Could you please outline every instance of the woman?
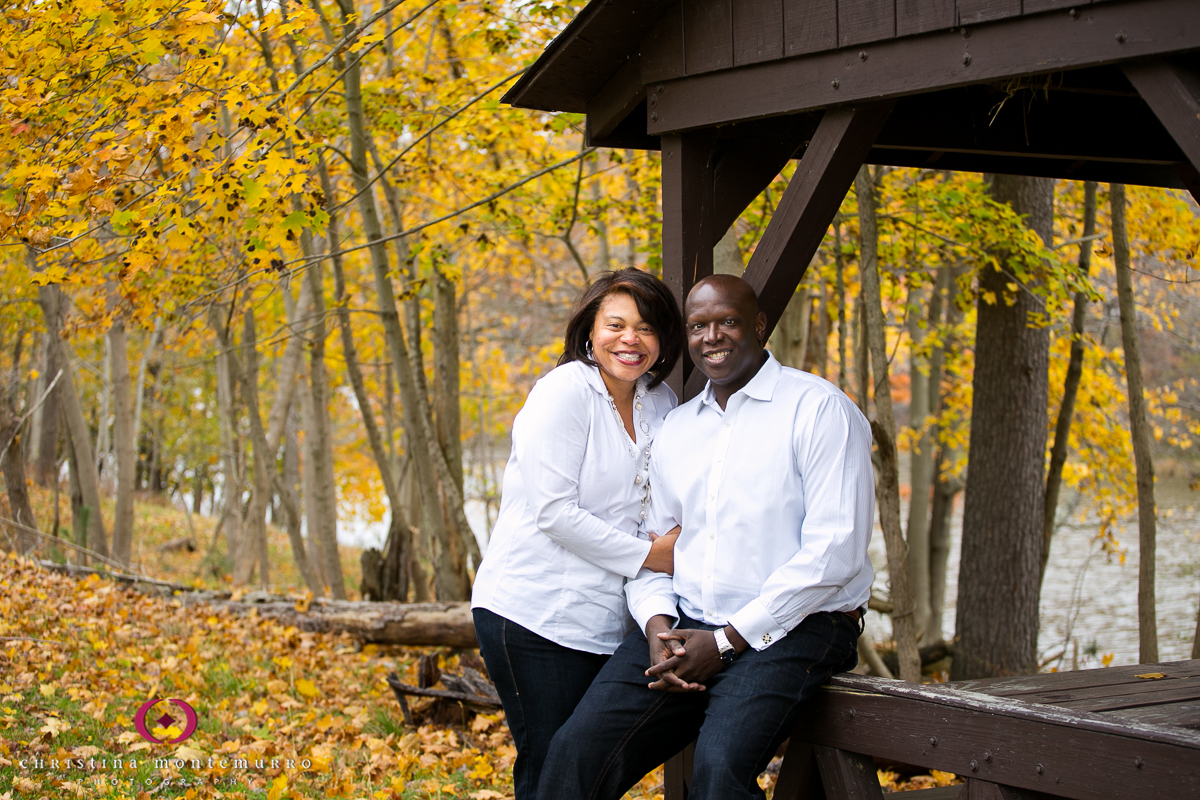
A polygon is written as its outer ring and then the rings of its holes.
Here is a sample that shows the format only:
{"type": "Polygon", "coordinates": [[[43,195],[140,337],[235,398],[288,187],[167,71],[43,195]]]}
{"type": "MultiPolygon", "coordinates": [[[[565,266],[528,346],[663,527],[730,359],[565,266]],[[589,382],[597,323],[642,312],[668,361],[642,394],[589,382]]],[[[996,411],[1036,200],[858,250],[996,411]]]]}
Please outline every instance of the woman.
{"type": "Polygon", "coordinates": [[[474,585],[472,607],[482,656],[501,698],[518,753],[513,772],[517,800],[534,798],[550,739],[570,715],[601,667],[633,627],[626,608],[622,584],[642,568],[670,573],[675,534],[649,539],[637,536],[651,502],[648,475],[651,442],[666,414],[676,405],[676,396],[662,381],[673,368],[682,350],[683,324],[677,304],[661,280],[633,268],[598,275],[579,300],[567,325],[564,350],[556,368],[536,383],[513,424],[511,455],[504,473],[501,510],[474,585]]]}

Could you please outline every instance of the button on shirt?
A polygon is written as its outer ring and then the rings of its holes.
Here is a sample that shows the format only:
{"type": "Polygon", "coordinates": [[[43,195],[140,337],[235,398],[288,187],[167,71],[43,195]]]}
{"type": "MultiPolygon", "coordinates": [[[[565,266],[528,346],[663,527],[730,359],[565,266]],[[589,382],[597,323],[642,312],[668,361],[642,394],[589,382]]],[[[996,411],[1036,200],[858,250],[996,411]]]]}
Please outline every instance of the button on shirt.
{"type": "Polygon", "coordinates": [[[597,368],[579,361],[556,367],[536,383],[513,423],[511,454],[504,473],[501,508],[473,589],[472,606],[485,608],[563,646],[592,653],[612,654],[632,627],[622,588],[626,578],[636,576],[650,551],[650,542],[638,537],[646,472],[644,450],[677,400],[665,383],[645,392],[633,415],[636,438],[636,459],[630,453],[627,435],[608,400],[608,391],[597,368]],[[649,438],[640,428],[642,417],[649,424],[649,438]]]}
{"type": "Polygon", "coordinates": [[[710,388],[669,415],[653,445],[651,468],[654,504],[648,529],[662,533],[679,524],[683,527],[674,551],[674,577],[643,570],[625,586],[632,614],[642,630],[653,615],[678,616],[677,608],[690,617],[714,625],[732,625],[753,648],[761,650],[787,635],[807,615],[821,611],[850,611],[867,603],[874,574],[867,553],[874,513],[874,480],[870,452],[869,422],[843,392],[819,377],[784,367],[770,354],[766,362],[747,385],[730,397],[723,412],[710,388]]]}

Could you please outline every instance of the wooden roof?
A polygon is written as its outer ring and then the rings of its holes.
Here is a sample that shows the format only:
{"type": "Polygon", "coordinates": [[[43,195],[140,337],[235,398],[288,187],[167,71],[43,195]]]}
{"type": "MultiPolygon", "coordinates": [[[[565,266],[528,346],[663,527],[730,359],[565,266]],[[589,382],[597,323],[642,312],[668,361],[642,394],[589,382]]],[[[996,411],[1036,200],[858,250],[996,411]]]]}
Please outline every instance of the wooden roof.
{"type": "Polygon", "coordinates": [[[1185,75],[1200,74],[1200,1],[1194,0],[1115,0],[1071,3],[1057,0],[592,0],[503,98],[517,107],[586,113],[589,142],[603,146],[658,150],[662,134],[714,128],[724,140],[748,136],[792,137],[798,156],[825,108],[895,98],[892,114],[866,159],[870,163],[1102,180],[1198,190],[1200,179],[1182,151],[1121,68],[1137,58],[1169,56],[1185,75]]]}

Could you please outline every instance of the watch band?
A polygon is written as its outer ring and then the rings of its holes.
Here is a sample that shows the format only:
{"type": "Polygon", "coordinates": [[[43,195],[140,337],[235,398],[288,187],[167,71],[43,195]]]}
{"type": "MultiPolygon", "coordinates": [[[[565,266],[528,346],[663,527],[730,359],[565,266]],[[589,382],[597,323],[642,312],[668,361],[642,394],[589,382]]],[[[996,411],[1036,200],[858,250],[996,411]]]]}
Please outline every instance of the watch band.
{"type": "Polygon", "coordinates": [[[720,657],[724,664],[729,664],[736,660],[738,655],[736,650],[730,642],[723,628],[719,628],[714,631],[714,638],[718,648],[720,657]]]}

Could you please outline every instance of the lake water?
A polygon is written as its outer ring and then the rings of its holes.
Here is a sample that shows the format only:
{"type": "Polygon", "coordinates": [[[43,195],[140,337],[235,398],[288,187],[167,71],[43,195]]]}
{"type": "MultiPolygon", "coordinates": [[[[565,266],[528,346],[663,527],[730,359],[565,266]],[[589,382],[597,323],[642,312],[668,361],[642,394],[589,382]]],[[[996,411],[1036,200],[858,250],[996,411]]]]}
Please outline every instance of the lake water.
{"type": "MultiPolygon", "coordinates": [[[[1080,521],[1078,513],[1066,515],[1073,498],[1065,496],[1060,505],[1061,525],[1055,535],[1040,602],[1039,660],[1046,670],[1055,665],[1061,670],[1102,666],[1103,657],[1112,654],[1111,666],[1138,664],[1137,588],[1139,555],[1136,517],[1127,521],[1116,531],[1125,559],[1105,553],[1096,538],[1099,526],[1095,520],[1080,521]]],[[[1172,661],[1190,658],[1200,599],[1200,492],[1190,490],[1183,479],[1160,479],[1155,487],[1158,509],[1156,594],[1160,661],[1172,661]]],[[[947,641],[953,637],[962,513],[962,493],[954,509],[943,629],[947,641]]],[[[875,593],[887,595],[886,554],[878,523],[869,550],[877,572],[875,593]]],[[[890,639],[890,619],[869,611],[868,624],[875,641],[890,639]]],[[[903,504],[901,519],[907,520],[907,503],[903,504]]]]}

